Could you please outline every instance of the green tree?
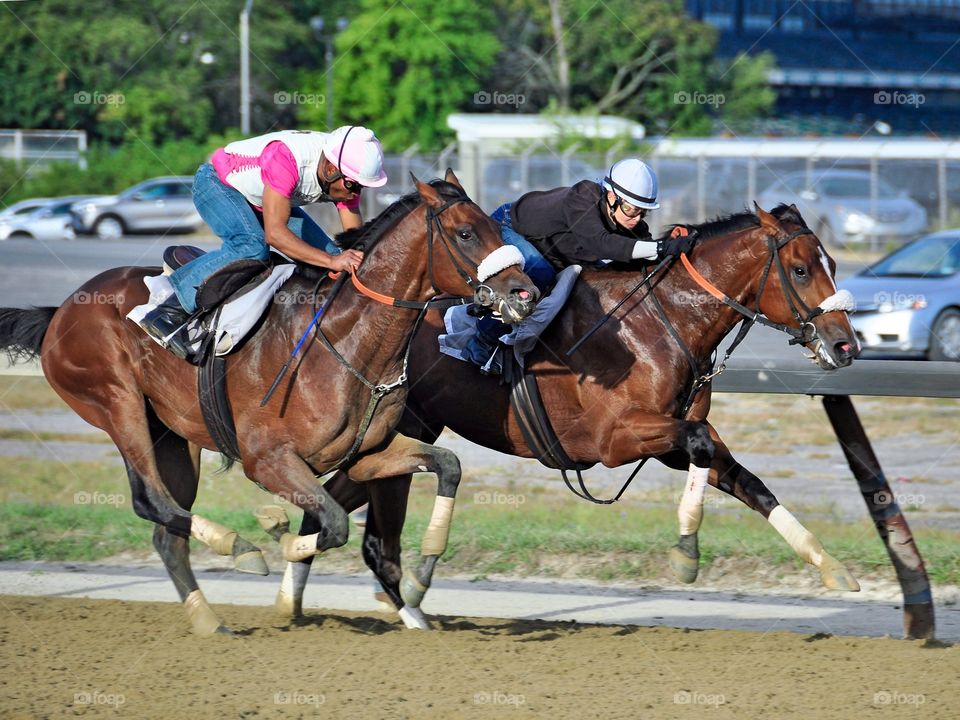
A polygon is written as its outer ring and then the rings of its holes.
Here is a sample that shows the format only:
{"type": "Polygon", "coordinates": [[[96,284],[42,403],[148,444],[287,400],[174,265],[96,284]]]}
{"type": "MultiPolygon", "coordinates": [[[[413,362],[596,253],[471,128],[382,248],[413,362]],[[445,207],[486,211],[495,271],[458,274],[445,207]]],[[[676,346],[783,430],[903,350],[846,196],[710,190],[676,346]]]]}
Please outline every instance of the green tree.
{"type": "MultiPolygon", "coordinates": [[[[349,25],[336,39],[336,57],[334,69],[336,123],[363,123],[374,129],[389,151],[398,151],[416,142],[424,149],[437,149],[452,135],[446,124],[447,115],[469,105],[476,93],[487,89],[487,76],[500,46],[494,34],[495,16],[486,6],[463,0],[436,3],[429,0],[408,0],[400,4],[387,0],[361,0],[358,12],[349,25]]],[[[298,116],[302,124],[325,127],[326,108],[320,104],[302,105],[298,116]]],[[[324,71],[304,72],[301,80],[307,87],[322,92],[325,87],[324,71]]]]}

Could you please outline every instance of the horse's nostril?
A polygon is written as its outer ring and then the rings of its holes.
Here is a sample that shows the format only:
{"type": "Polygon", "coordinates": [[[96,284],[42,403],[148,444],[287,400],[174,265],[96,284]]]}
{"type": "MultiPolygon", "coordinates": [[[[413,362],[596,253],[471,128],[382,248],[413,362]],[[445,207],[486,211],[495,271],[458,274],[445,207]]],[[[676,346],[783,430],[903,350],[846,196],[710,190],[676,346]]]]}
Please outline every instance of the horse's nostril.
{"type": "Polygon", "coordinates": [[[853,348],[851,344],[844,341],[845,342],[840,342],[835,345],[835,349],[840,357],[847,357],[851,356],[853,352],[853,348]]]}

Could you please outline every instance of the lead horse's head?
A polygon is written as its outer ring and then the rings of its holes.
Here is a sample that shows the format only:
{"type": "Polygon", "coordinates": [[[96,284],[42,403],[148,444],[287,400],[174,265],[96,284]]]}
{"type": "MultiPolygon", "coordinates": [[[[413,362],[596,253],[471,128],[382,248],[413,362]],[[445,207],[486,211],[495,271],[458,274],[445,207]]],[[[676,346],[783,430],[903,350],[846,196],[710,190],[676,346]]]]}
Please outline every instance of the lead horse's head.
{"type": "Polygon", "coordinates": [[[436,292],[464,296],[472,291],[475,304],[490,309],[508,323],[517,323],[533,311],[540,294],[531,279],[522,271],[523,259],[518,249],[503,243],[499,225],[467,196],[453,171],[448,168],[444,181],[460,191],[452,195],[444,194],[433,184],[423,182],[414,177],[417,192],[425,206],[427,229],[427,250],[429,281],[436,292]]]}
{"type": "Polygon", "coordinates": [[[813,354],[812,358],[821,369],[833,369],[850,365],[859,352],[860,347],[847,313],[855,308],[849,291],[839,291],[834,280],[836,265],[812,230],[808,227],[795,206],[780,205],[769,213],[755,204],[755,210],[764,235],[769,255],[758,291],[758,303],[761,311],[769,320],[784,325],[793,336],[792,344],[801,344],[813,354]]]}

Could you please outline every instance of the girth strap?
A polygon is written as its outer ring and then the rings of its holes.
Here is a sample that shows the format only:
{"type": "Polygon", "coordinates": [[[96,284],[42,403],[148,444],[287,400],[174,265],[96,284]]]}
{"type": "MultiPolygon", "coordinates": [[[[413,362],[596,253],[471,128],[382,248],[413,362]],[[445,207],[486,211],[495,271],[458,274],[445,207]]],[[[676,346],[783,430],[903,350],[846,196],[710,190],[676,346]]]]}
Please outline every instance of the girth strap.
{"type": "MultiPolygon", "coordinates": [[[[226,387],[226,356],[217,356],[214,340],[215,333],[211,332],[207,337],[199,353],[200,360],[198,364],[198,393],[202,415],[208,431],[220,453],[231,460],[235,461],[240,459],[236,430],[226,387]]],[[[213,320],[214,328],[219,317],[219,308],[213,320]]]]}

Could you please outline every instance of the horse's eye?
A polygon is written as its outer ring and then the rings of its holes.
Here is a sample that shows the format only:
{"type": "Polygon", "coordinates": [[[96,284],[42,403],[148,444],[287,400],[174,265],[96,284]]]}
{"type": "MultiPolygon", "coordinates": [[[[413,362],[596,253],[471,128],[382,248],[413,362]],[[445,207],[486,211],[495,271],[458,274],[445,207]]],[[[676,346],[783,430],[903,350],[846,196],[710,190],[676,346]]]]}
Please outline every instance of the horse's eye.
{"type": "Polygon", "coordinates": [[[458,238],[465,241],[470,240],[473,236],[472,232],[470,228],[461,228],[457,230],[458,238]]]}
{"type": "Polygon", "coordinates": [[[798,279],[802,279],[807,277],[807,269],[803,266],[796,266],[792,269],[794,274],[798,279]]]}

